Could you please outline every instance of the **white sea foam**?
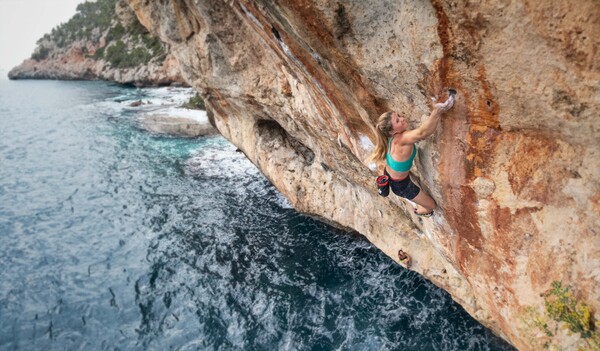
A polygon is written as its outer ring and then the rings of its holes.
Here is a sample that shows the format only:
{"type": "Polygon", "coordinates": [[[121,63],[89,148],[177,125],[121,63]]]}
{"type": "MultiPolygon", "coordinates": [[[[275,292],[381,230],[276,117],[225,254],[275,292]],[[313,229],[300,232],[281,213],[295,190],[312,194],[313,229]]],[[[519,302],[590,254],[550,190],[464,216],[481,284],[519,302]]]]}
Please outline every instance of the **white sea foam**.
{"type": "MultiPolygon", "coordinates": [[[[244,154],[233,145],[229,143],[219,136],[208,139],[208,143],[213,145],[207,148],[201,148],[196,154],[189,158],[186,162],[185,172],[189,175],[199,175],[209,177],[243,177],[247,179],[259,179],[264,177],[258,168],[248,160],[244,154]]],[[[268,197],[269,191],[264,188],[264,183],[248,183],[244,187],[255,194],[261,194],[268,197]]],[[[293,208],[292,204],[280,192],[275,192],[275,197],[271,200],[281,208],[289,209],[293,208]]]]}
{"type": "Polygon", "coordinates": [[[175,117],[181,117],[193,119],[202,122],[207,122],[206,111],[185,109],[180,106],[189,101],[196,93],[192,88],[174,87],[164,87],[160,88],[148,88],[123,90],[121,94],[109,99],[96,102],[84,107],[96,110],[100,110],[107,114],[116,117],[120,117],[122,112],[146,115],[154,115],[158,114],[175,117]],[[132,106],[132,104],[139,101],[141,104],[137,106],[132,106]]]}
{"type": "Polygon", "coordinates": [[[260,174],[257,168],[233,145],[225,143],[221,137],[221,143],[215,143],[215,148],[205,149],[199,150],[197,154],[188,159],[186,169],[191,174],[200,174],[211,177],[228,175],[235,176],[245,175],[248,176],[256,176],[260,174]]]}
{"type": "Polygon", "coordinates": [[[293,207],[290,201],[286,198],[280,193],[278,191],[275,201],[276,204],[285,209],[292,209],[293,207]]]}
{"type": "Polygon", "coordinates": [[[176,104],[180,105],[186,102],[195,95],[195,91],[191,88],[175,87],[163,87],[161,88],[145,88],[141,89],[142,95],[146,96],[148,100],[153,101],[159,104],[176,104]]]}
{"type": "Polygon", "coordinates": [[[189,109],[180,107],[196,94],[192,88],[170,88],[148,88],[142,89],[143,94],[149,98],[141,98],[142,105],[133,108],[138,108],[141,113],[146,116],[152,116],[159,115],[163,117],[186,118],[202,123],[208,123],[208,119],[206,111],[202,110],[189,109]]]}

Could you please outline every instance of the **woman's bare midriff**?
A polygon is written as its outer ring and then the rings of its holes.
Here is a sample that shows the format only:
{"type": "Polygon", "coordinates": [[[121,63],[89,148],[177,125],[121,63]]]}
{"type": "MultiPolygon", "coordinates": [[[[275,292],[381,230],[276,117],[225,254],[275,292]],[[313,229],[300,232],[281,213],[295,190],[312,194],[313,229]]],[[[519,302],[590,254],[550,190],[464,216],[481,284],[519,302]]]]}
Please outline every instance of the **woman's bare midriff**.
{"type": "Polygon", "coordinates": [[[402,180],[406,178],[409,174],[409,172],[398,172],[393,170],[389,167],[386,164],[386,170],[393,180],[402,180]]]}

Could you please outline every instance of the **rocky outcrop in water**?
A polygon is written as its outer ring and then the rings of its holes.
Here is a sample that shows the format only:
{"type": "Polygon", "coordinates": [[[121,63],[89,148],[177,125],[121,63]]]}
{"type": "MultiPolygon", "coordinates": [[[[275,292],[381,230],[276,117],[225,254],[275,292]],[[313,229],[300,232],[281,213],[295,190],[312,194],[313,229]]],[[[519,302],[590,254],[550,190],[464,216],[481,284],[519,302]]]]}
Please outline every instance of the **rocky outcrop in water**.
{"type": "Polygon", "coordinates": [[[180,64],[184,79],[201,93],[219,131],[235,144],[255,163],[298,210],[319,216],[358,231],[396,261],[400,249],[412,257],[412,268],[451,294],[469,313],[522,350],[539,350],[548,345],[569,350],[594,345],[593,317],[600,319],[600,107],[600,61],[597,57],[600,34],[600,5],[597,1],[513,2],[502,1],[473,4],[467,1],[365,1],[343,2],[319,0],[284,1],[260,0],[234,0],[223,2],[181,0],[157,1],[128,0],[142,24],[167,43],[180,64]],[[440,206],[431,220],[414,217],[411,204],[396,197],[380,198],[374,186],[375,174],[364,161],[372,147],[374,119],[385,110],[403,111],[416,127],[430,110],[431,97],[442,96],[448,86],[460,91],[455,107],[445,116],[435,135],[421,143],[414,173],[423,188],[431,193],[440,206]],[[570,301],[581,309],[565,308],[584,321],[575,326],[559,313],[560,301],[570,301]],[[586,307],[593,318],[584,319],[586,307]]]}
{"type": "Polygon", "coordinates": [[[190,118],[167,115],[162,115],[150,115],[140,119],[139,124],[141,128],[153,133],[195,138],[196,137],[218,134],[214,127],[210,124],[208,120],[204,121],[200,121],[196,119],[190,118]]]}
{"type": "Polygon", "coordinates": [[[77,14],[67,22],[57,27],[40,39],[32,57],[10,71],[8,75],[10,79],[50,79],[73,80],[107,80],[125,84],[133,84],[137,86],[159,86],[175,84],[180,85],[185,83],[180,74],[178,64],[174,56],[168,53],[163,43],[141,26],[135,14],[124,0],[100,0],[95,2],[87,2],[79,5],[77,14]]]}

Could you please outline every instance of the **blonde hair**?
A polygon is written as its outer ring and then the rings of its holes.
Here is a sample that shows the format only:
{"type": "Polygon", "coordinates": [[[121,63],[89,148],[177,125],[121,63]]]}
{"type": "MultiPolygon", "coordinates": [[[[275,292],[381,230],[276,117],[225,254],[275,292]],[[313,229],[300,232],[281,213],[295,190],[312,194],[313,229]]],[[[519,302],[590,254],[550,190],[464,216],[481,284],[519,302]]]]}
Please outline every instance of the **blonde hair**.
{"type": "Polygon", "coordinates": [[[386,112],[379,116],[377,123],[375,127],[375,135],[376,139],[375,144],[375,148],[371,154],[367,159],[367,163],[375,162],[379,163],[384,159],[387,152],[389,134],[392,128],[391,119],[393,112],[389,111],[390,112],[386,112]]]}

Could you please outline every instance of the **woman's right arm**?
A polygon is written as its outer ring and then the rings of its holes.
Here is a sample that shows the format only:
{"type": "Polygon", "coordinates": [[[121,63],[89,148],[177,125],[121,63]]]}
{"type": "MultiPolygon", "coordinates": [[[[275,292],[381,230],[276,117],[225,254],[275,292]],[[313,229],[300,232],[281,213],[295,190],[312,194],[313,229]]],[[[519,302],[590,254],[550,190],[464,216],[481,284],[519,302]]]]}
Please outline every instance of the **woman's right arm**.
{"type": "Polygon", "coordinates": [[[401,142],[405,144],[412,144],[428,137],[434,133],[436,129],[442,114],[452,108],[455,100],[454,94],[451,94],[447,100],[443,103],[439,103],[435,104],[433,109],[428,119],[419,127],[413,130],[407,131],[402,134],[401,142]]]}
{"type": "Polygon", "coordinates": [[[427,120],[420,126],[418,128],[402,133],[402,137],[401,140],[403,144],[410,144],[415,143],[428,137],[434,133],[436,129],[438,123],[443,112],[442,109],[437,106],[435,106],[427,120]]]}

